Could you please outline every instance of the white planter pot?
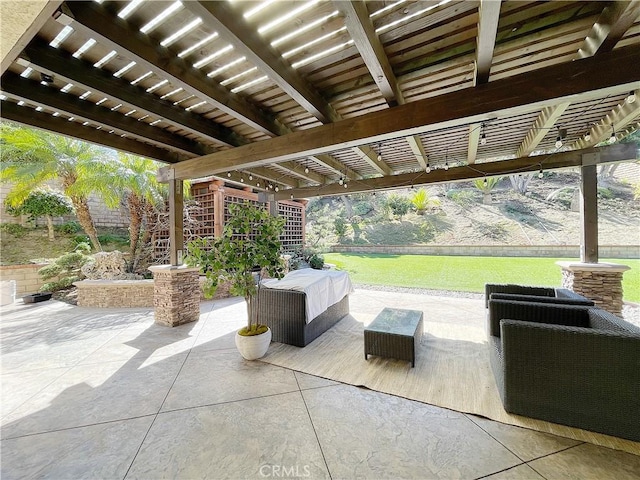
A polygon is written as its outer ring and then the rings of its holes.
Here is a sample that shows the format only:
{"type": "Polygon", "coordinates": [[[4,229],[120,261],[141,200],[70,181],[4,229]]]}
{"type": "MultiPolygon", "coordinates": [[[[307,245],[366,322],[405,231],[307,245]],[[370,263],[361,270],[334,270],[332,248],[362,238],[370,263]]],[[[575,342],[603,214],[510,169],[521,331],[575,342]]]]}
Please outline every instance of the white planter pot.
{"type": "Polygon", "coordinates": [[[236,346],[241,355],[247,360],[254,360],[263,357],[266,353],[270,344],[272,336],[271,330],[269,329],[264,333],[259,335],[247,336],[243,336],[236,333],[235,340],[236,346]]]}

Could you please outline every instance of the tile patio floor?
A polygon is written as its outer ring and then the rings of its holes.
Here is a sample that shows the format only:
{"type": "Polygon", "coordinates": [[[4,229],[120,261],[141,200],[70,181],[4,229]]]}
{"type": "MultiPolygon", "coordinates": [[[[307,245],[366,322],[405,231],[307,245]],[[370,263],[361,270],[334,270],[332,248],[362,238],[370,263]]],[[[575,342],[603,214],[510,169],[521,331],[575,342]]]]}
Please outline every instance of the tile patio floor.
{"type": "MultiPolygon", "coordinates": [[[[419,479],[453,478],[528,479],[638,479],[640,457],[576,441],[511,426],[425,404],[330,381],[256,361],[243,361],[233,346],[233,333],[243,322],[244,304],[239,298],[201,303],[201,321],[173,329],[154,325],[151,309],[86,309],[52,301],[39,304],[3,307],[1,322],[2,379],[1,479],[39,478],[66,479],[246,478],[419,479]]],[[[482,309],[482,300],[423,296],[358,289],[350,301],[353,317],[373,315],[388,302],[412,302],[452,319],[482,309]]]]}

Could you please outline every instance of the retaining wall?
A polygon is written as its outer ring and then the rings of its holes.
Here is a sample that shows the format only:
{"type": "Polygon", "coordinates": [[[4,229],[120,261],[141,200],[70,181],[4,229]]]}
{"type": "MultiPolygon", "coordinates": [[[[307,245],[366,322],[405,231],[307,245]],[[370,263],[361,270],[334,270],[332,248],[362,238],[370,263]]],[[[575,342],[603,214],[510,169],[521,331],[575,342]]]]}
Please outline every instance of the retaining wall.
{"type": "MultiPolygon", "coordinates": [[[[576,245],[551,245],[529,246],[483,245],[458,245],[452,246],[442,245],[335,245],[331,247],[331,252],[340,253],[360,253],[371,254],[375,253],[386,254],[408,255],[412,254],[419,255],[468,256],[517,257],[580,258],[580,247],[576,245]]],[[[640,245],[600,245],[599,250],[599,258],[605,258],[636,259],[640,258],[640,245]]]]}
{"type": "Polygon", "coordinates": [[[38,274],[38,270],[44,266],[44,264],[29,264],[25,265],[5,266],[0,266],[0,280],[4,281],[15,280],[16,282],[16,299],[30,293],[38,292],[41,286],[45,283],[38,274]]]}

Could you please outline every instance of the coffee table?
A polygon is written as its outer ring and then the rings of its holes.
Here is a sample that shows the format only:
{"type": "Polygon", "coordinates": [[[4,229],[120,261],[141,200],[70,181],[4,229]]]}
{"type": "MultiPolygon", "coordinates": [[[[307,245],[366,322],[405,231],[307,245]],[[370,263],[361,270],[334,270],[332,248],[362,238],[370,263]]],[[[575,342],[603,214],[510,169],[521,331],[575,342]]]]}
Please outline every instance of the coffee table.
{"type": "Polygon", "coordinates": [[[420,341],[423,330],[423,312],[415,310],[384,308],[371,324],[364,328],[364,347],[365,359],[368,360],[368,355],[374,355],[408,361],[415,367],[415,344],[420,341]]]}

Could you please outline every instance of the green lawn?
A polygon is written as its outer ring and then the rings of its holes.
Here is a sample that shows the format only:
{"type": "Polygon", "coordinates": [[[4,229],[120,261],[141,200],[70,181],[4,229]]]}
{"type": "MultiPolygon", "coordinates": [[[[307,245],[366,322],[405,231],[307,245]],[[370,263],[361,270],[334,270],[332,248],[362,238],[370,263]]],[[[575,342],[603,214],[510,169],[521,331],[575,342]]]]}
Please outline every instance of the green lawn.
{"type": "MultiPolygon", "coordinates": [[[[577,260],[572,259],[516,257],[486,257],[362,254],[348,254],[330,253],[324,255],[326,262],[334,264],[340,269],[348,271],[354,283],[361,284],[415,287],[430,289],[476,292],[484,292],[484,283],[514,283],[526,285],[557,286],[561,285],[561,269],[554,263],[559,260],[577,260]]],[[[623,280],[624,299],[633,302],[640,302],[640,259],[601,259],[600,261],[628,265],[632,269],[624,273],[623,280]]]]}

